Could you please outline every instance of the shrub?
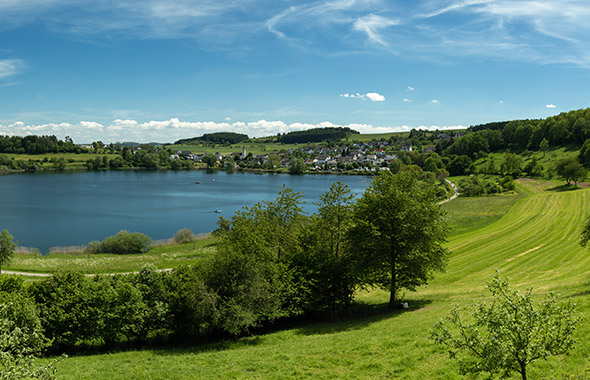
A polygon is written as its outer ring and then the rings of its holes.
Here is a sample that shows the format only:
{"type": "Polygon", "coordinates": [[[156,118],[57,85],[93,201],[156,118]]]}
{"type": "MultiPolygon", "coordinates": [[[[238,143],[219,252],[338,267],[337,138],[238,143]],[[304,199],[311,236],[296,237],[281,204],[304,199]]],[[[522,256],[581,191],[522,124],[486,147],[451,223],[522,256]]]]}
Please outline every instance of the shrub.
{"type": "Polygon", "coordinates": [[[85,253],[88,254],[96,254],[101,253],[101,243],[98,241],[92,241],[90,242],[89,242],[85,250],[85,253]]]}
{"type": "Polygon", "coordinates": [[[119,254],[143,253],[148,251],[153,241],[146,235],[137,232],[131,233],[122,229],[117,235],[106,238],[101,245],[101,252],[119,254]]]}
{"type": "Polygon", "coordinates": [[[512,177],[508,175],[504,177],[499,181],[499,182],[502,187],[503,188],[508,191],[514,191],[515,189],[515,183],[512,177]]]}
{"type": "Polygon", "coordinates": [[[174,242],[178,244],[187,243],[194,241],[196,238],[194,234],[190,229],[186,228],[185,228],[176,232],[176,233],[173,238],[174,242]]]}

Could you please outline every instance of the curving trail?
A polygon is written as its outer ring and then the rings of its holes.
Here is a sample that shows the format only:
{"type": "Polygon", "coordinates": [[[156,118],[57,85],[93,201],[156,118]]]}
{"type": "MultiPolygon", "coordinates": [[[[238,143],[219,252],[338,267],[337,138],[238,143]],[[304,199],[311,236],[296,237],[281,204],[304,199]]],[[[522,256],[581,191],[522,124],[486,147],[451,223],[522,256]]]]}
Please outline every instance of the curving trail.
{"type": "MultiPolygon", "coordinates": [[[[50,277],[54,275],[51,273],[40,273],[28,272],[12,271],[8,271],[2,270],[1,275],[5,274],[10,275],[18,275],[34,277],[50,277]]],[[[85,274],[86,277],[92,277],[102,275],[108,276],[123,275],[136,274],[140,271],[135,271],[133,272],[125,272],[111,273],[89,274],[85,274]]],[[[174,268],[167,268],[165,269],[157,269],[156,272],[172,272],[174,268]]]]}
{"type": "Polygon", "coordinates": [[[454,191],[454,195],[449,198],[438,203],[438,205],[442,205],[442,204],[446,203],[455,199],[459,196],[460,193],[459,193],[458,189],[454,183],[447,179],[444,180],[451,186],[454,191]]]}

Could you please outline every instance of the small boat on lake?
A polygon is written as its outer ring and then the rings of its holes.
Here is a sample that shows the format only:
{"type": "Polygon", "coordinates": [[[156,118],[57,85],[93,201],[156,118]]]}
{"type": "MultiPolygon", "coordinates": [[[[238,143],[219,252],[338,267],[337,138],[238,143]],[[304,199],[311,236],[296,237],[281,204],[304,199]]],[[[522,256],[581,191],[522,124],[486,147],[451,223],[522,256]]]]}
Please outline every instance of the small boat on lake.
{"type": "Polygon", "coordinates": [[[215,213],[220,213],[223,211],[221,209],[217,209],[216,208],[215,213]]]}
{"type": "Polygon", "coordinates": [[[195,184],[199,184],[202,182],[199,181],[195,181],[195,184]]]}

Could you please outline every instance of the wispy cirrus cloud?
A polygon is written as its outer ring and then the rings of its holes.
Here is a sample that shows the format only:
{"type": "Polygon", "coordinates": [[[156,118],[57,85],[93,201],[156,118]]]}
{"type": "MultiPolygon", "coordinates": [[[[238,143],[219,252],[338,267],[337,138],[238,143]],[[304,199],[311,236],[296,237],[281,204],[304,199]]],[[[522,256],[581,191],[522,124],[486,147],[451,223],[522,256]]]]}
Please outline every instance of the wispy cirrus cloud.
{"type": "Polygon", "coordinates": [[[1,80],[13,77],[19,74],[23,71],[26,66],[26,64],[23,60],[19,59],[2,59],[0,62],[0,80],[1,80]]]}
{"type": "Polygon", "coordinates": [[[0,0],[0,30],[33,23],[70,36],[89,36],[93,38],[115,35],[130,38],[186,38],[195,40],[208,48],[232,52],[239,49],[251,50],[259,46],[260,37],[272,35],[279,41],[314,54],[338,54],[362,51],[374,51],[386,54],[395,53],[407,59],[441,60],[464,56],[478,56],[496,59],[505,59],[543,64],[564,63],[590,68],[590,8],[586,0],[418,0],[407,4],[382,0],[304,0],[297,2],[274,2],[267,0],[151,0],[147,1],[125,0],[114,1],[68,0],[0,0]]]}
{"type": "Polygon", "coordinates": [[[360,18],[355,21],[353,26],[354,30],[366,33],[369,42],[385,47],[389,47],[388,43],[381,31],[389,26],[399,25],[399,21],[390,19],[379,15],[371,14],[360,18]]]}

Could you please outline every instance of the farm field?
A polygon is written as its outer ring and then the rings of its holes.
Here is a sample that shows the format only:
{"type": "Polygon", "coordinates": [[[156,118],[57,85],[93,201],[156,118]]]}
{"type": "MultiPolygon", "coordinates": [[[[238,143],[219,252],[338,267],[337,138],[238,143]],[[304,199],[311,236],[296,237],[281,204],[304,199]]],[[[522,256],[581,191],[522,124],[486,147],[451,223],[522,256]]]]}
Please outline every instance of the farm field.
{"type": "Polygon", "coordinates": [[[579,235],[590,210],[590,190],[556,191],[555,183],[522,179],[518,184],[518,195],[472,199],[460,198],[443,206],[456,221],[450,223],[453,233],[447,243],[452,253],[445,273],[437,274],[432,282],[415,293],[406,293],[405,297],[411,308],[407,311],[385,312],[388,294],[377,289],[358,295],[359,304],[354,311],[355,318],[346,318],[337,323],[309,323],[240,339],[173,349],[149,349],[94,355],[70,357],[58,365],[58,377],[64,379],[209,379],[213,378],[234,379],[330,379],[334,378],[369,379],[460,379],[457,367],[442,348],[435,346],[429,338],[429,329],[442,317],[448,315],[454,304],[466,305],[489,298],[484,287],[498,270],[501,277],[509,276],[512,287],[523,290],[532,286],[536,295],[549,291],[556,291],[562,299],[570,296],[587,318],[575,333],[577,344],[569,355],[530,364],[530,379],[590,379],[590,285],[590,253],[578,246],[579,235]],[[473,222],[481,214],[481,219],[473,222]]]}

